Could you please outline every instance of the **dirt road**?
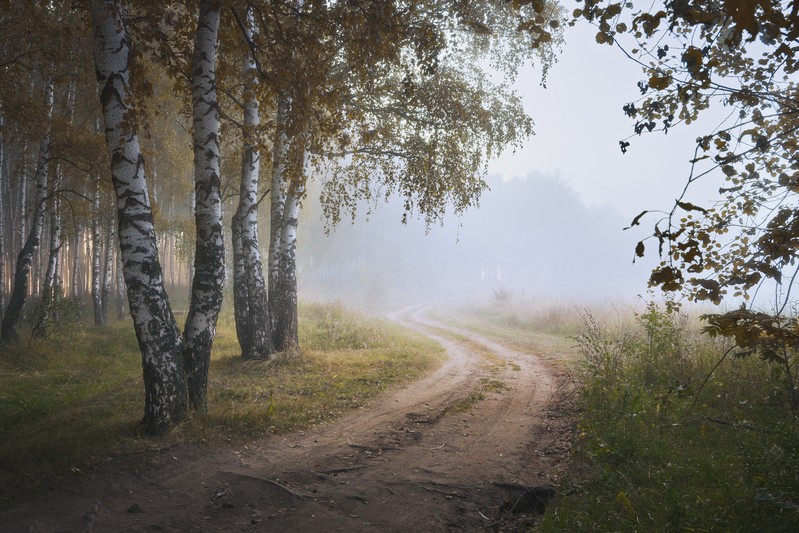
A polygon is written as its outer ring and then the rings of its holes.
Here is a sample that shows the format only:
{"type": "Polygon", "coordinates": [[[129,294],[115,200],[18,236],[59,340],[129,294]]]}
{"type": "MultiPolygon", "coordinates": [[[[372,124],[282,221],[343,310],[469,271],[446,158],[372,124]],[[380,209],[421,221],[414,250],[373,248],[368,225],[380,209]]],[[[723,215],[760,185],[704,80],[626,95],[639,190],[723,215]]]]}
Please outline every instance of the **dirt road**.
{"type": "Polygon", "coordinates": [[[70,492],[53,494],[21,508],[0,513],[2,531],[302,531],[388,531],[392,532],[510,530],[530,524],[553,493],[552,485],[569,446],[569,421],[559,407],[566,390],[561,386],[562,370],[536,354],[515,352],[474,333],[443,326],[426,317],[423,309],[410,309],[392,318],[442,343],[450,357],[437,371],[401,390],[387,393],[365,407],[332,423],[299,432],[225,449],[182,449],[152,452],[135,471],[111,467],[88,478],[70,492]]]}

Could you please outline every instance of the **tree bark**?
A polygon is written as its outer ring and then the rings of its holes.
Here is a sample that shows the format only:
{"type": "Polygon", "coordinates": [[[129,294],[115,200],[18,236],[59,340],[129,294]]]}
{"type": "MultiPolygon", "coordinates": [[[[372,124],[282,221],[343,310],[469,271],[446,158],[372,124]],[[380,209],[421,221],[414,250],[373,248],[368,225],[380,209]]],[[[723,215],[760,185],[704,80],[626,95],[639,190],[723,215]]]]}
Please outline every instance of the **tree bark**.
{"type": "Polygon", "coordinates": [[[116,253],[116,263],[117,279],[116,283],[117,293],[117,320],[123,320],[125,317],[125,294],[126,290],[121,255],[122,254],[116,253]]]}
{"type": "Polygon", "coordinates": [[[240,210],[238,208],[231,219],[231,238],[233,254],[233,283],[234,315],[237,338],[244,357],[249,353],[252,343],[252,339],[249,320],[249,297],[247,285],[246,271],[242,247],[240,210]]]}
{"type": "Polygon", "coordinates": [[[280,268],[280,253],[283,212],[286,198],[286,177],[289,142],[287,129],[288,123],[289,101],[288,97],[282,93],[277,96],[277,110],[275,120],[275,136],[273,142],[273,166],[271,194],[270,235],[269,256],[268,254],[270,309],[271,316],[274,321],[276,311],[273,305],[274,300],[271,296],[277,287],[280,268]]]}
{"type": "Polygon", "coordinates": [[[114,253],[113,249],[114,239],[114,233],[110,221],[105,233],[105,241],[103,249],[102,283],[100,300],[101,306],[102,324],[108,324],[108,309],[110,304],[111,294],[111,287],[113,268],[113,263],[114,253]]]}
{"type": "Polygon", "coordinates": [[[96,178],[92,211],[93,215],[92,220],[92,253],[91,257],[92,265],[92,292],[91,290],[94,316],[94,322],[96,326],[101,326],[105,324],[104,315],[102,311],[101,274],[101,244],[102,240],[100,224],[100,186],[99,177],[96,178]]]}
{"type": "Polygon", "coordinates": [[[5,270],[6,266],[5,247],[5,187],[8,178],[5,172],[5,159],[6,155],[5,150],[5,143],[3,133],[4,121],[2,105],[0,103],[0,324],[2,324],[5,308],[5,270]]]}
{"type": "Polygon", "coordinates": [[[81,254],[79,249],[83,228],[82,224],[77,223],[74,234],[71,238],[70,248],[72,252],[72,265],[70,273],[70,295],[73,302],[75,311],[79,320],[81,318],[83,309],[83,288],[81,284],[82,279],[81,272],[81,254]]]}
{"type": "Polygon", "coordinates": [[[296,242],[300,202],[304,194],[304,185],[300,183],[294,183],[291,187],[286,197],[281,226],[280,267],[276,290],[270,295],[274,302],[275,316],[275,326],[273,334],[273,341],[275,348],[279,351],[299,349],[298,332],[296,261],[296,242]]]}
{"type": "Polygon", "coordinates": [[[221,308],[225,275],[224,245],[220,185],[219,112],[215,79],[215,67],[218,31],[221,11],[220,3],[210,0],[202,0],[200,4],[198,24],[192,61],[193,134],[195,177],[195,217],[196,231],[195,254],[190,306],[184,330],[185,350],[184,362],[187,372],[190,407],[205,413],[208,371],[218,315],[221,308]]]}
{"type": "Polygon", "coordinates": [[[57,299],[58,277],[57,271],[59,254],[62,246],[61,235],[61,224],[58,198],[53,198],[50,203],[50,243],[47,267],[42,289],[38,317],[32,329],[31,334],[33,338],[43,338],[47,336],[47,329],[53,305],[57,299]]]}
{"type": "Polygon", "coordinates": [[[0,329],[0,342],[12,342],[18,339],[16,331],[27,296],[28,288],[28,279],[33,258],[40,242],[45,212],[45,206],[47,194],[47,170],[50,153],[53,101],[53,87],[52,80],[47,80],[45,90],[46,106],[46,122],[45,131],[40,145],[35,180],[36,194],[33,218],[26,241],[18,255],[15,271],[12,293],[7,306],[0,329]]]}
{"type": "Polygon", "coordinates": [[[130,311],[141,352],[145,390],[145,407],[142,427],[147,434],[160,434],[185,418],[187,411],[187,393],[185,372],[182,359],[183,342],[172,312],[164,286],[162,271],[158,258],[153,219],[145,178],[144,159],[141,152],[131,97],[130,76],[131,49],[129,36],[123,22],[123,8],[119,0],[91,0],[96,68],[107,145],[111,158],[111,174],[116,194],[119,223],[118,230],[130,311]]]}
{"type": "MultiPolygon", "coordinates": [[[[234,294],[241,296],[246,295],[246,305],[240,303],[239,313],[246,321],[240,328],[237,324],[237,331],[244,330],[244,344],[241,345],[243,358],[264,359],[271,357],[273,350],[271,339],[272,325],[269,313],[266,284],[264,278],[258,231],[258,190],[260,163],[257,134],[260,123],[259,107],[255,92],[258,81],[258,77],[255,63],[251,55],[246,54],[243,67],[244,87],[243,101],[244,105],[244,142],[239,202],[234,222],[239,221],[238,241],[244,279],[234,281],[234,294]],[[243,285],[244,289],[236,290],[236,284],[243,285]]],[[[252,12],[248,10],[245,29],[248,40],[252,40],[255,28],[252,12]]]]}
{"type": "Polygon", "coordinates": [[[23,142],[21,156],[23,159],[23,169],[20,175],[20,179],[18,192],[19,204],[19,222],[17,227],[19,242],[20,251],[25,245],[28,236],[27,227],[27,223],[28,211],[27,207],[28,178],[27,159],[26,155],[28,146],[27,140],[23,142]]]}

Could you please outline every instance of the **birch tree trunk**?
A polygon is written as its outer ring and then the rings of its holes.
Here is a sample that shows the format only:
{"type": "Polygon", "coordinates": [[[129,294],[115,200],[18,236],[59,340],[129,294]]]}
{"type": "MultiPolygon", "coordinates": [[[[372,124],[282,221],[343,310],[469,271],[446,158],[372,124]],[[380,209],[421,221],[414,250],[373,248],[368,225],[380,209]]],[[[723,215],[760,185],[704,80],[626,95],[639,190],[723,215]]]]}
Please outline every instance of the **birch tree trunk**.
{"type": "MultiPolygon", "coordinates": [[[[240,327],[237,322],[237,332],[243,332],[239,336],[243,358],[264,359],[271,357],[273,350],[271,342],[272,323],[269,314],[266,283],[264,279],[258,232],[258,188],[260,165],[260,155],[258,148],[257,132],[260,124],[259,107],[255,92],[258,81],[256,66],[253,57],[248,53],[245,57],[243,66],[244,88],[244,142],[239,204],[233,223],[239,223],[238,240],[243,279],[234,279],[234,293],[239,299],[246,294],[246,304],[239,302],[237,317],[247,320],[240,327]],[[237,290],[237,285],[245,287],[237,290]]],[[[252,12],[248,9],[246,29],[248,40],[252,40],[255,26],[252,12]]],[[[235,256],[234,248],[234,264],[238,265],[235,256]]]]}
{"type": "Polygon", "coordinates": [[[100,187],[99,178],[96,178],[92,211],[93,215],[92,220],[92,252],[91,259],[92,269],[91,273],[92,287],[91,291],[94,316],[94,322],[96,326],[101,326],[105,324],[104,316],[102,310],[101,277],[101,241],[102,241],[100,229],[100,187]]]}
{"type": "Polygon", "coordinates": [[[27,152],[28,145],[27,140],[23,142],[21,157],[23,158],[23,169],[20,175],[20,180],[18,192],[19,204],[19,222],[17,227],[19,242],[20,251],[24,246],[28,236],[27,227],[27,220],[28,214],[27,205],[28,179],[27,158],[25,155],[27,152]]]}
{"type": "Polygon", "coordinates": [[[61,225],[59,203],[56,197],[50,203],[50,243],[47,267],[42,289],[40,306],[37,320],[32,329],[31,334],[33,338],[43,338],[47,336],[47,329],[52,309],[53,304],[56,300],[58,259],[62,244],[61,239],[61,225]]]}
{"type": "Polygon", "coordinates": [[[47,170],[50,153],[53,101],[53,85],[52,80],[47,80],[45,89],[46,107],[46,123],[44,135],[40,144],[35,181],[36,193],[33,218],[26,241],[19,253],[16,264],[12,293],[7,306],[0,329],[0,341],[5,342],[17,341],[16,329],[20,320],[22,310],[27,296],[29,275],[33,258],[40,242],[44,220],[47,191],[47,170]]]}
{"type": "Polygon", "coordinates": [[[110,223],[106,230],[103,252],[102,281],[101,295],[100,299],[102,320],[103,324],[108,324],[108,310],[110,302],[114,252],[113,253],[114,235],[113,229],[110,223]]]}
{"type": "Polygon", "coordinates": [[[273,305],[272,295],[277,286],[280,267],[280,257],[281,237],[283,213],[286,196],[286,176],[289,141],[287,132],[289,105],[288,97],[282,93],[277,96],[277,109],[275,121],[275,137],[273,141],[273,166],[271,194],[270,233],[270,240],[268,261],[269,273],[269,280],[270,310],[272,319],[274,320],[276,311],[273,305]]]}
{"type": "Polygon", "coordinates": [[[275,324],[273,335],[274,346],[279,351],[299,349],[298,334],[296,261],[296,242],[300,201],[304,193],[304,185],[298,183],[293,185],[286,197],[281,226],[280,267],[276,290],[270,295],[274,302],[275,324]]]}
{"type": "Polygon", "coordinates": [[[141,352],[145,390],[145,406],[142,427],[147,434],[160,434],[185,418],[187,411],[186,377],[182,359],[183,343],[164,288],[162,271],[159,263],[152,215],[145,177],[144,160],[140,147],[131,99],[130,72],[131,49],[129,36],[123,22],[123,8],[119,0],[91,0],[96,70],[108,149],[111,157],[111,174],[116,194],[119,221],[118,230],[130,311],[141,352]]]}
{"type": "Polygon", "coordinates": [[[83,231],[83,227],[79,222],[76,226],[74,235],[71,236],[70,248],[72,252],[72,265],[70,273],[70,296],[73,302],[78,319],[81,319],[83,304],[82,300],[83,290],[80,282],[82,278],[81,273],[81,254],[79,249],[80,243],[80,237],[83,231]]]}
{"type": "Polygon", "coordinates": [[[249,296],[247,286],[246,271],[242,246],[240,209],[237,209],[231,220],[231,239],[233,254],[233,283],[234,315],[237,338],[244,357],[248,353],[252,345],[249,318],[249,296]]]}
{"type": "Polygon", "coordinates": [[[116,283],[117,291],[117,320],[123,320],[125,317],[125,292],[126,292],[122,261],[121,254],[117,253],[116,256],[116,265],[117,279],[116,283]]]}
{"type": "Polygon", "coordinates": [[[5,172],[6,165],[5,158],[5,146],[3,133],[4,121],[2,108],[0,104],[0,324],[2,324],[5,308],[5,270],[6,266],[5,247],[5,188],[8,178],[5,172]]]}
{"type": "Polygon", "coordinates": [[[193,135],[195,176],[195,215],[196,233],[194,267],[190,306],[184,331],[185,349],[184,363],[187,371],[188,387],[190,405],[201,413],[206,411],[206,397],[208,370],[210,363],[210,355],[218,316],[222,303],[225,266],[220,186],[219,113],[215,80],[215,66],[221,7],[219,3],[212,0],[201,0],[192,64],[193,135]]]}

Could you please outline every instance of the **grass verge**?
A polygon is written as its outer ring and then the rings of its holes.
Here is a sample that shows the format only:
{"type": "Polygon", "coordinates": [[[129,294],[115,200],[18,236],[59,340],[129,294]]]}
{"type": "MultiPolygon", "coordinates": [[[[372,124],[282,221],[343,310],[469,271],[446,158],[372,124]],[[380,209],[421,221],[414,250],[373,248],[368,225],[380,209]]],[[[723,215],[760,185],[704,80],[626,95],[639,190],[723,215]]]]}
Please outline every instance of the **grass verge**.
{"type": "Polygon", "coordinates": [[[584,357],[577,440],[570,473],[557,502],[548,509],[539,531],[799,531],[799,429],[787,406],[785,388],[768,364],[755,359],[727,359],[719,363],[727,346],[700,335],[683,316],[666,313],[651,303],[634,324],[622,324],[612,330],[587,315],[578,339],[584,357]]]}
{"type": "Polygon", "coordinates": [[[233,320],[229,313],[220,317],[209,377],[209,413],[205,416],[192,418],[164,437],[155,440],[137,434],[143,403],[140,355],[131,326],[125,321],[102,328],[83,326],[55,330],[45,342],[23,338],[18,346],[6,347],[0,356],[0,507],[7,507],[46,488],[63,477],[87,471],[112,457],[134,454],[151,448],[203,442],[245,441],[270,433],[283,433],[332,419],[357,407],[389,387],[418,378],[436,366],[444,354],[437,344],[388,322],[348,310],[337,304],[300,306],[300,341],[304,351],[297,354],[283,354],[271,362],[243,361],[239,355],[233,320]]]}

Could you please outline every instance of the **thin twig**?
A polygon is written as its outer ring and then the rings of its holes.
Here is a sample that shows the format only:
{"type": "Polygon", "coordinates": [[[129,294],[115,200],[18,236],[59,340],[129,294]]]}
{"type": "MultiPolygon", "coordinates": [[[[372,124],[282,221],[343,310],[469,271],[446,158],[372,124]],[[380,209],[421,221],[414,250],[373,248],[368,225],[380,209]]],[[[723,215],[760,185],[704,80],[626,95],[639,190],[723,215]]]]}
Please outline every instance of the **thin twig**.
{"type": "Polygon", "coordinates": [[[693,402],[689,408],[680,420],[682,423],[688,415],[689,415],[696,405],[698,401],[701,392],[712,376],[716,370],[722,363],[726,358],[736,347],[736,344],[727,349],[721,358],[711,370],[708,374],[703,382],[698,389],[695,395],[693,402]]]}
{"type": "Polygon", "coordinates": [[[718,418],[714,417],[706,416],[702,415],[701,417],[709,421],[722,425],[730,426],[736,428],[741,428],[760,433],[769,434],[774,434],[774,431],[745,424],[733,422],[718,418]]]}

